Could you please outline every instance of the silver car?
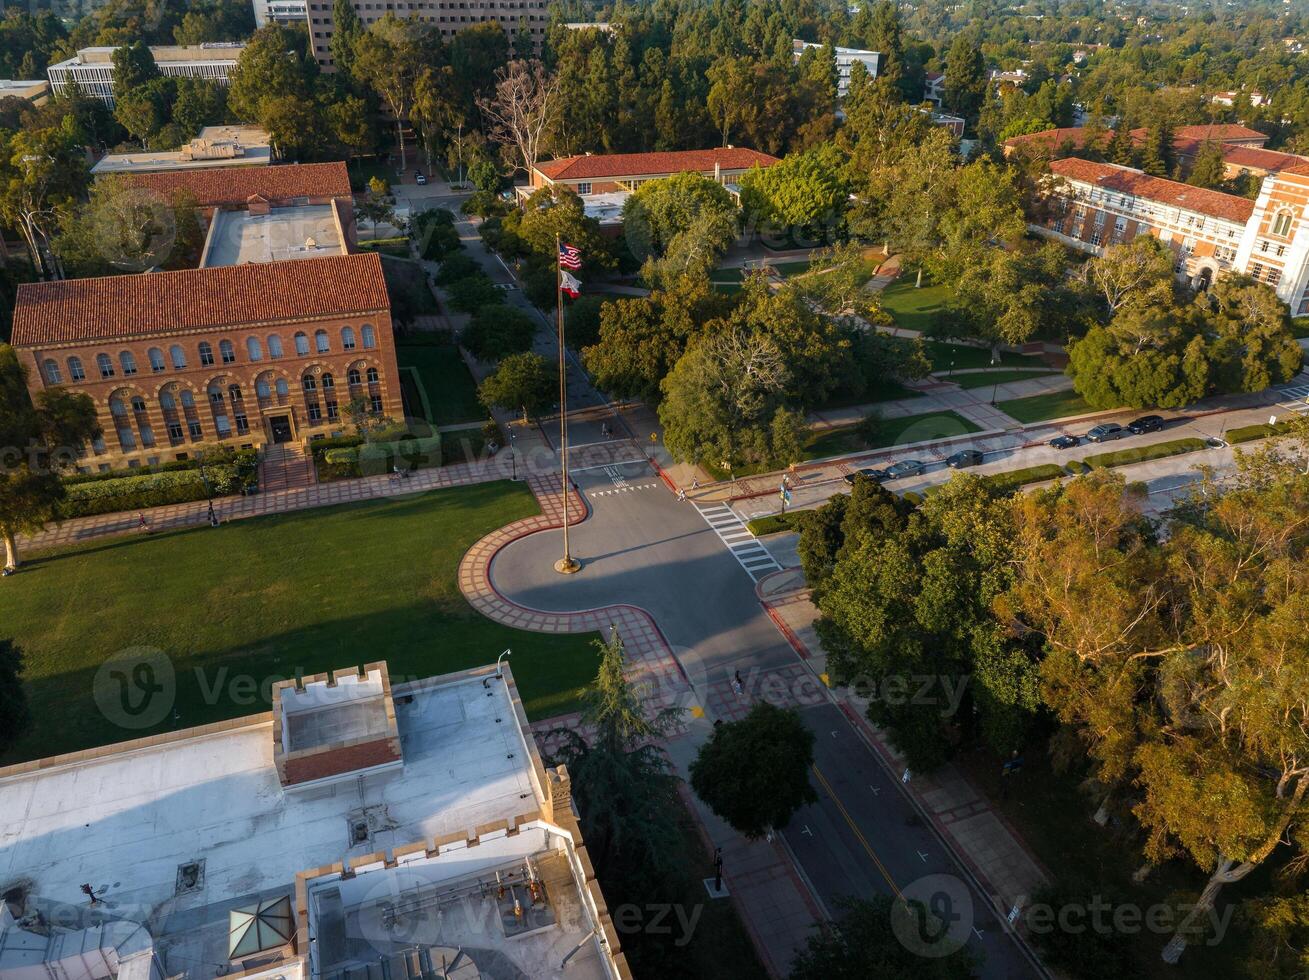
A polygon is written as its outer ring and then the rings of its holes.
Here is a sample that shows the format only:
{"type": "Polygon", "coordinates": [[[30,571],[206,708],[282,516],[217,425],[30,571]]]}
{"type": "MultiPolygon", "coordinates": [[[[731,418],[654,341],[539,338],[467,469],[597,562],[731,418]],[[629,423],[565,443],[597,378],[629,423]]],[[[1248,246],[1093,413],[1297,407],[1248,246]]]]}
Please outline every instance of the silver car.
{"type": "Polygon", "coordinates": [[[887,479],[891,480],[920,475],[924,470],[926,465],[923,461],[915,460],[905,460],[892,465],[887,471],[887,479]]]}

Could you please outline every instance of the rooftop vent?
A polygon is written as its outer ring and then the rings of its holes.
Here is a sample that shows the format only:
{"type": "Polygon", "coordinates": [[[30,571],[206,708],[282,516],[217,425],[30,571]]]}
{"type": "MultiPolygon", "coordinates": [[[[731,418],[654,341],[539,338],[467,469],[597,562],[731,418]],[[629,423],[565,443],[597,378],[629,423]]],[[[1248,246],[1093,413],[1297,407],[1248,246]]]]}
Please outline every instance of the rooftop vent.
{"type": "Polygon", "coordinates": [[[175,884],[175,895],[181,895],[196,892],[202,889],[204,884],[205,860],[201,860],[185,863],[178,866],[175,884]]]}

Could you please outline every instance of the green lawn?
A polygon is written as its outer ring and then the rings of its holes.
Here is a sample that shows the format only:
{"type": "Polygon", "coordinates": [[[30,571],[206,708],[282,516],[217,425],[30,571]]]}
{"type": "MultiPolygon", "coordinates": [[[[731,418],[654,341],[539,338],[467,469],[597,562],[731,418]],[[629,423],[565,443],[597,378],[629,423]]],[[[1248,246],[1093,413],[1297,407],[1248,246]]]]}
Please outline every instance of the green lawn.
{"type": "Polygon", "coordinates": [[[948,286],[928,284],[916,289],[914,273],[906,271],[902,278],[889,286],[880,293],[882,306],[901,328],[928,332],[940,315],[944,314],[946,305],[952,295],[948,286]]]}
{"type": "MultiPolygon", "coordinates": [[[[989,347],[978,347],[954,344],[941,341],[925,341],[925,348],[932,365],[932,371],[938,373],[953,370],[992,368],[992,353],[989,347]]],[[[1039,368],[1048,366],[1040,357],[1004,352],[995,354],[997,362],[994,366],[1007,368],[1022,367],[1039,368]]]]}
{"type": "Polygon", "coordinates": [[[478,400],[475,382],[455,345],[419,343],[398,340],[396,347],[397,361],[401,371],[408,415],[420,415],[437,425],[445,425],[480,421],[488,418],[488,413],[478,400]]]}
{"type": "Polygon", "coordinates": [[[1072,416],[1092,413],[1096,410],[1090,406],[1072,389],[1057,392],[1000,402],[997,407],[1002,411],[1019,421],[1026,424],[1072,416]]]}
{"type": "Polygon", "coordinates": [[[811,264],[809,260],[799,260],[786,262],[776,263],[774,267],[782,277],[787,278],[808,272],[811,264]]]}
{"type": "Polygon", "coordinates": [[[866,440],[857,425],[824,430],[814,436],[807,445],[807,458],[818,459],[875,449],[952,437],[979,431],[979,427],[961,415],[949,411],[908,416],[880,421],[874,439],[866,440]]]}
{"type": "Polygon", "coordinates": [[[577,710],[577,694],[593,677],[598,663],[589,636],[558,636],[517,631],[492,622],[470,608],[456,586],[457,564],[473,542],[506,523],[538,512],[536,501],[523,485],[507,481],[232,522],[221,527],[109,540],[66,552],[39,556],[0,589],[0,623],[27,654],[26,682],[36,727],[0,761],[15,762],[267,710],[265,698],[241,698],[240,684],[256,683],[263,692],[272,680],[386,659],[393,679],[430,676],[494,662],[503,649],[513,648],[513,667],[529,716],[539,719],[577,710]],[[112,723],[98,710],[92,687],[96,670],[111,656],[136,646],[164,651],[176,670],[176,719],[168,717],[151,728],[128,729],[112,723]]]}
{"type": "Polygon", "coordinates": [[[851,394],[847,391],[838,391],[816,409],[820,412],[856,405],[869,404],[924,396],[924,392],[909,388],[895,381],[884,381],[871,391],[864,391],[856,395],[851,394]]]}
{"type": "Polygon", "coordinates": [[[357,191],[363,191],[368,189],[368,182],[374,176],[378,176],[390,184],[395,183],[397,179],[394,166],[388,166],[376,158],[354,158],[348,162],[347,167],[352,190],[357,191]]]}
{"type": "Polygon", "coordinates": [[[744,277],[744,270],[739,267],[733,267],[731,268],[715,268],[710,274],[710,281],[716,284],[721,283],[739,283],[743,281],[744,277]]]}
{"type": "Polygon", "coordinates": [[[437,301],[428,284],[422,265],[417,262],[382,254],[382,266],[388,292],[393,308],[402,309],[414,315],[433,315],[441,312],[437,301]]]}
{"type": "Polygon", "coordinates": [[[1045,377],[1061,373],[1053,370],[1047,371],[996,370],[965,374],[957,374],[948,379],[962,388],[969,389],[1045,377]]]}

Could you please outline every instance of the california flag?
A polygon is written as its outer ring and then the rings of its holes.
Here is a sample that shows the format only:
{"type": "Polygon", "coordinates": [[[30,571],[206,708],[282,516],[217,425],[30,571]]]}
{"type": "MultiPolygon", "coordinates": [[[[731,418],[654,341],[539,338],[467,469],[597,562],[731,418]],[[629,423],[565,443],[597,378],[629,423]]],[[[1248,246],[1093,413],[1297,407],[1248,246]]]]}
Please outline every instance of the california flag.
{"type": "Polygon", "coordinates": [[[579,296],[581,288],[581,284],[579,280],[566,271],[561,270],[561,287],[564,292],[574,299],[579,296]]]}

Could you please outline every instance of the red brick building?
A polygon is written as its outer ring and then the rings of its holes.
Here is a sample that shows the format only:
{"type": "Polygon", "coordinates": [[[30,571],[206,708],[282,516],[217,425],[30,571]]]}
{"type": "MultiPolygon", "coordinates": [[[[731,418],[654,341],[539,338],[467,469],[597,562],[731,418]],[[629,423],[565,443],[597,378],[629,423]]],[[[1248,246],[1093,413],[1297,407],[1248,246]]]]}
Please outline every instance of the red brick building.
{"type": "Polygon", "coordinates": [[[544,187],[565,186],[582,196],[634,190],[644,182],[686,172],[696,172],[723,184],[736,182],[754,166],[769,167],[778,162],[776,157],[751,149],[731,146],[700,150],[574,156],[541,162],[534,167],[530,177],[530,192],[544,187]]]}
{"type": "Polygon", "coordinates": [[[56,385],[88,394],[97,406],[104,437],[88,451],[85,469],[148,465],[184,457],[194,445],[217,442],[246,446],[296,442],[345,430],[341,412],[355,398],[364,398],[373,412],[400,419],[403,414],[387,292],[378,255],[346,254],[315,258],[21,285],[16,299],[12,343],[26,367],[32,394],[56,385]]]}

